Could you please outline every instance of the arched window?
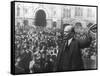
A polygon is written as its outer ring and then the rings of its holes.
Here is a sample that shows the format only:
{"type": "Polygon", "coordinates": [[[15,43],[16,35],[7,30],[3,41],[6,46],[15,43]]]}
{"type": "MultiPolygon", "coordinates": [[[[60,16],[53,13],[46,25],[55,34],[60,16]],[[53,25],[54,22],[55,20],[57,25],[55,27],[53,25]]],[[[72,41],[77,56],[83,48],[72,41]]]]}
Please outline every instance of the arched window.
{"type": "Polygon", "coordinates": [[[35,24],[36,26],[40,26],[45,27],[46,25],[46,15],[44,10],[39,10],[36,12],[35,19],[35,24]]]}

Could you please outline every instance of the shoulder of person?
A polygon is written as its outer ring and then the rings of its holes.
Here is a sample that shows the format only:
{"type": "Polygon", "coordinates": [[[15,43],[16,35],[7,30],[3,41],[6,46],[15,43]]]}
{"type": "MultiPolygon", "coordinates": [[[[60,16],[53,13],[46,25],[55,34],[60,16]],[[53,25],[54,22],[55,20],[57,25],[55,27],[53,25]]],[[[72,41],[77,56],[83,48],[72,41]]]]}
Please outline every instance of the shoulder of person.
{"type": "Polygon", "coordinates": [[[79,41],[77,39],[73,38],[71,42],[72,43],[75,45],[79,45],[79,41]]]}

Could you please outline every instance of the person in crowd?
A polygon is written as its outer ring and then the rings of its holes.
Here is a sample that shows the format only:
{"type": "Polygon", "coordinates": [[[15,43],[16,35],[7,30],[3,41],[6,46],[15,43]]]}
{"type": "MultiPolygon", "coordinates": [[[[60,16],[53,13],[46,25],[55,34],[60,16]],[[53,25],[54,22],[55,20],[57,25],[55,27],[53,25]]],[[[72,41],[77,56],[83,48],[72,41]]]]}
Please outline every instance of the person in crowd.
{"type": "Polygon", "coordinates": [[[75,37],[79,42],[81,48],[83,48],[83,49],[88,47],[89,46],[90,46],[92,39],[92,37],[90,33],[89,32],[91,31],[86,28],[83,28],[81,23],[79,22],[78,21],[75,25],[74,29],[75,31],[75,36],[74,34],[75,37]]]}
{"type": "Polygon", "coordinates": [[[29,67],[30,73],[34,73],[35,72],[34,69],[35,63],[35,59],[34,55],[33,55],[32,59],[29,64],[29,67]]]}
{"type": "Polygon", "coordinates": [[[21,57],[22,57],[21,61],[19,62],[21,62],[21,66],[22,66],[25,72],[26,73],[30,73],[29,65],[31,60],[32,60],[31,53],[30,51],[26,50],[25,51],[21,57]]]}
{"type": "MultiPolygon", "coordinates": [[[[54,65],[53,67],[54,63],[54,59],[53,61],[52,57],[47,57],[49,56],[48,55],[50,56],[49,51],[50,53],[50,49],[49,49],[51,46],[53,51],[56,47],[54,47],[58,45],[55,38],[54,38],[55,36],[53,35],[53,31],[50,32],[50,29],[49,32],[44,31],[44,33],[37,30],[37,32],[35,29],[35,33],[30,27],[28,31],[26,28],[25,30],[23,25],[23,27],[19,27],[21,28],[16,30],[16,34],[15,37],[16,35],[16,40],[15,45],[19,47],[16,47],[16,51],[18,49],[21,49],[17,51],[23,51],[22,50],[24,51],[22,52],[24,53],[20,54],[20,58],[21,58],[19,62],[19,65],[17,62],[16,65],[18,64],[23,70],[24,73],[34,73],[41,72],[46,72],[53,71],[54,65]],[[37,55],[33,57],[35,58],[31,58],[34,56],[32,56],[32,52],[30,51],[33,51],[34,55],[36,54],[37,55]],[[43,47],[42,49],[40,48],[43,47]],[[46,53],[43,52],[45,51],[46,53]],[[49,34],[51,35],[48,35],[49,34]],[[41,70],[42,68],[42,71],[41,70]]],[[[17,55],[17,52],[16,52],[16,56],[18,56],[19,56],[19,54],[17,55]]],[[[17,67],[16,69],[18,69],[17,67]]]]}
{"type": "Polygon", "coordinates": [[[20,65],[20,60],[21,60],[19,56],[17,59],[16,57],[15,66],[15,73],[18,74],[26,72],[24,70],[20,65]]]}

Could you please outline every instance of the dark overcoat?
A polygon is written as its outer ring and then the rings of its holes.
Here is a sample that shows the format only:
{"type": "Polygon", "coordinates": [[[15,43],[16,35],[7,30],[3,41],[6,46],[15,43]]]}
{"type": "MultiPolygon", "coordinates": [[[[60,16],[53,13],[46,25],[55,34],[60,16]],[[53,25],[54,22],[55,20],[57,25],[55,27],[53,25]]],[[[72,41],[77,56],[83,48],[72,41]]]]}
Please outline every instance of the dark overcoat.
{"type": "Polygon", "coordinates": [[[83,61],[82,58],[80,49],[80,45],[78,41],[75,39],[73,39],[69,46],[67,45],[65,45],[64,49],[60,56],[58,68],[59,71],[65,71],[76,70],[80,70],[84,69],[83,61]]]}

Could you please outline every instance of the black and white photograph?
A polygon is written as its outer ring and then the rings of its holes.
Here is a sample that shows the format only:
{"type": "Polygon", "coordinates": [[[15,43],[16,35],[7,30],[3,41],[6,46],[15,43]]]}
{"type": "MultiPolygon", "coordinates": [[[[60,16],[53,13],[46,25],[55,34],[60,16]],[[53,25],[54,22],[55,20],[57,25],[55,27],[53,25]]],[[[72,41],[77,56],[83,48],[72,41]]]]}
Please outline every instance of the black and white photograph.
{"type": "Polygon", "coordinates": [[[87,5],[64,4],[56,3],[35,2],[21,1],[12,1],[11,4],[11,74],[30,74],[43,73],[62,72],[76,71],[91,70],[97,70],[98,68],[98,29],[97,14],[97,10],[98,12],[97,6],[87,5]]]}

